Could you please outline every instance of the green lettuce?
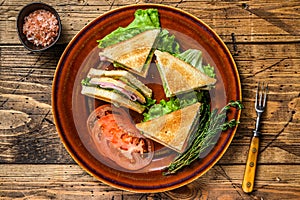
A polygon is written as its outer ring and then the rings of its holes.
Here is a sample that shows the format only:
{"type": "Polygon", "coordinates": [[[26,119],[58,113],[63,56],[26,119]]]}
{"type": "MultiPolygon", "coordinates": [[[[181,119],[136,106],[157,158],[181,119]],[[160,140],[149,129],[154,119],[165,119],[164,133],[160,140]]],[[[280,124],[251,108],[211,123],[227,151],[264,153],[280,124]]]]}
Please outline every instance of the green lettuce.
{"type": "Polygon", "coordinates": [[[203,65],[202,68],[203,68],[203,72],[207,75],[213,78],[215,78],[216,77],[215,70],[213,66],[210,66],[210,64],[206,64],[208,65],[203,65]]]}
{"type": "Polygon", "coordinates": [[[180,52],[180,47],[179,43],[175,40],[175,36],[174,35],[170,35],[169,33],[170,32],[165,29],[163,29],[160,33],[158,37],[157,48],[159,50],[165,52],[169,52],[171,54],[179,54],[180,52]]]}
{"type": "Polygon", "coordinates": [[[214,67],[210,66],[209,64],[205,65],[203,65],[202,60],[203,60],[201,51],[196,49],[189,49],[179,54],[173,55],[184,61],[188,63],[193,66],[199,70],[203,73],[213,78],[215,78],[215,72],[214,67]]]}
{"type": "Polygon", "coordinates": [[[160,24],[158,11],[159,10],[150,8],[145,10],[139,9],[135,11],[134,15],[135,17],[133,21],[126,27],[120,27],[104,37],[103,39],[99,40],[97,40],[99,49],[100,48],[104,48],[111,45],[127,40],[133,37],[138,34],[143,32],[147,30],[151,30],[153,29],[160,28],[160,24]]]}
{"type": "Polygon", "coordinates": [[[176,96],[178,97],[172,97],[168,100],[163,99],[157,104],[152,105],[149,109],[148,112],[143,113],[144,118],[143,119],[144,122],[162,116],[180,109],[193,104],[197,102],[202,102],[205,96],[204,91],[196,92],[198,91],[194,91],[181,95],[176,96]]]}
{"type": "Polygon", "coordinates": [[[200,50],[194,49],[189,49],[175,56],[182,60],[183,60],[196,68],[201,71],[202,67],[202,52],[200,50]]]}

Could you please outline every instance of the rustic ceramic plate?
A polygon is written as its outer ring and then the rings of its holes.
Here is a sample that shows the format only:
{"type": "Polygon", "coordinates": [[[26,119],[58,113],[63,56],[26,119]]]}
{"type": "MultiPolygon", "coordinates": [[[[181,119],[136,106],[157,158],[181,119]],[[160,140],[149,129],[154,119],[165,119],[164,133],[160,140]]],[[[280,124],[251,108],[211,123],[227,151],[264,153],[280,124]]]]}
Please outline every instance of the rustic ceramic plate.
{"type": "MultiPolygon", "coordinates": [[[[86,26],[74,37],[65,50],[58,64],[53,84],[52,104],[55,121],[59,134],[63,143],[75,161],[89,173],[103,182],[117,188],[137,192],[156,192],[170,190],[184,185],[191,182],[202,175],[207,171],[222,157],[232,140],[237,129],[233,129],[219,134],[217,144],[200,159],[188,167],[179,172],[175,175],[165,176],[162,175],[162,170],[171,161],[169,160],[175,156],[169,153],[164,154],[166,149],[162,148],[155,152],[156,156],[151,164],[142,170],[132,172],[117,168],[113,163],[100,157],[93,143],[89,137],[86,125],[86,121],[91,111],[103,102],[81,95],[81,88],[80,81],[86,77],[88,70],[92,67],[97,67],[100,63],[98,55],[97,40],[102,38],[120,26],[126,27],[134,18],[134,12],[138,9],[157,8],[159,13],[162,28],[168,29],[171,33],[175,35],[183,49],[194,48],[202,50],[205,63],[215,66],[218,80],[215,89],[211,90],[210,94],[212,99],[211,103],[213,108],[221,108],[231,100],[236,100],[241,99],[241,87],[238,72],[232,56],[224,44],[214,31],[197,18],[186,12],[168,6],[149,4],[144,5],[133,5],[119,8],[111,11],[97,18],[86,26]]],[[[154,79],[147,83],[154,91],[154,97],[159,97],[163,91],[159,82],[159,76],[155,70],[155,66],[152,65],[149,72],[149,77],[154,77],[154,79]]],[[[229,118],[234,118],[239,119],[240,115],[240,111],[235,111],[230,113],[229,118]]]]}

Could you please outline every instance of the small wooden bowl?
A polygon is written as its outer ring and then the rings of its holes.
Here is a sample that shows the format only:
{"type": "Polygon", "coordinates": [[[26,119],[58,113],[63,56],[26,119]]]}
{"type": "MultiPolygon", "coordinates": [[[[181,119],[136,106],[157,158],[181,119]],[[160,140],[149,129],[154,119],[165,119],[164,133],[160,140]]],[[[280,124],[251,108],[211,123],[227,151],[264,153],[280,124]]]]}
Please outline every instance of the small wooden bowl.
{"type": "Polygon", "coordinates": [[[31,51],[36,52],[38,52],[46,50],[50,48],[58,41],[61,34],[62,28],[61,21],[59,16],[56,10],[52,7],[44,3],[35,2],[27,5],[21,9],[17,18],[17,24],[16,24],[19,37],[20,40],[24,46],[26,48],[31,51]],[[58,34],[55,39],[52,43],[46,46],[37,46],[35,45],[27,39],[26,35],[23,32],[23,26],[25,17],[36,10],[40,10],[38,9],[43,9],[50,12],[55,15],[55,16],[58,21],[59,31],[58,29],[58,34]]]}

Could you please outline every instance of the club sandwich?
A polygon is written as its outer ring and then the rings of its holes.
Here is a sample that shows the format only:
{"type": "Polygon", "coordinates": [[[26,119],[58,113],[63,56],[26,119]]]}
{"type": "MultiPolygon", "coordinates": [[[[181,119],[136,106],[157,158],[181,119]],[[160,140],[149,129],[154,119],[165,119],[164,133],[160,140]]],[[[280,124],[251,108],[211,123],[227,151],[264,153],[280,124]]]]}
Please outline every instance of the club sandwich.
{"type": "Polygon", "coordinates": [[[147,98],[151,98],[152,94],[152,90],[145,85],[133,75],[129,72],[124,70],[112,70],[110,71],[92,68],[88,73],[87,78],[82,81],[82,88],[81,93],[85,95],[93,97],[97,99],[112,103],[121,106],[128,108],[135,111],[139,113],[143,112],[145,108],[142,104],[145,104],[147,98]]]}
{"type": "Polygon", "coordinates": [[[199,110],[201,103],[197,102],[197,103],[191,105],[175,111],[157,118],[144,122],[136,124],[137,129],[138,129],[147,137],[151,139],[180,153],[181,153],[186,149],[187,141],[190,135],[195,129],[196,124],[198,123],[199,115],[199,110]]]}
{"type": "Polygon", "coordinates": [[[107,60],[114,63],[116,66],[120,66],[140,76],[145,77],[147,76],[148,71],[155,47],[157,37],[160,32],[160,29],[155,29],[151,30],[147,30],[129,39],[107,47],[100,49],[99,55],[101,60],[107,60]]]}
{"type": "Polygon", "coordinates": [[[163,52],[156,49],[154,53],[156,57],[156,64],[162,80],[165,93],[167,97],[169,97],[189,91],[213,85],[216,83],[216,79],[208,76],[202,72],[191,65],[167,52],[163,52]]]}

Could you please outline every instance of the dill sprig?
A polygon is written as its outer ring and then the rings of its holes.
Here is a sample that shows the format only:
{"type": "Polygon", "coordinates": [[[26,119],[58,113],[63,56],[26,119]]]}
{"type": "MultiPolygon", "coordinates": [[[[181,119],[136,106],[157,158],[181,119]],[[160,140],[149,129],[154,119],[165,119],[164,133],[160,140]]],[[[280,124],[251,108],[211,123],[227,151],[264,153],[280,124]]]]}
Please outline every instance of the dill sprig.
{"type": "Polygon", "coordinates": [[[210,107],[208,103],[204,102],[201,107],[200,112],[201,119],[198,126],[197,130],[193,136],[189,140],[190,145],[185,152],[181,154],[176,158],[172,162],[167,168],[167,171],[162,174],[166,175],[175,174],[179,170],[186,166],[190,165],[194,161],[199,158],[199,156],[209,148],[216,144],[217,141],[215,137],[218,136],[218,133],[225,131],[236,126],[239,122],[234,119],[227,121],[227,112],[233,107],[237,109],[241,109],[244,107],[240,101],[230,101],[227,105],[222,108],[220,112],[218,112],[218,109],[214,109],[211,113],[210,111],[210,107]]]}

